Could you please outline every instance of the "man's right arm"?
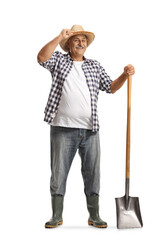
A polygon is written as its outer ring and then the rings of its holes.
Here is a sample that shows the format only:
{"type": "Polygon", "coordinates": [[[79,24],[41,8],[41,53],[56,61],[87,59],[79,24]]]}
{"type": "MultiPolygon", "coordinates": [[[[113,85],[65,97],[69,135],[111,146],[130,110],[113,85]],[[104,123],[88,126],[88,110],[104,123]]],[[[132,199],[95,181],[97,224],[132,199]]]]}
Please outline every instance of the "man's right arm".
{"type": "Polygon", "coordinates": [[[60,34],[44,46],[40,51],[37,56],[37,58],[39,62],[44,62],[48,60],[52,55],[59,43],[65,38],[71,35],[72,34],[70,29],[63,29],[60,34]]]}

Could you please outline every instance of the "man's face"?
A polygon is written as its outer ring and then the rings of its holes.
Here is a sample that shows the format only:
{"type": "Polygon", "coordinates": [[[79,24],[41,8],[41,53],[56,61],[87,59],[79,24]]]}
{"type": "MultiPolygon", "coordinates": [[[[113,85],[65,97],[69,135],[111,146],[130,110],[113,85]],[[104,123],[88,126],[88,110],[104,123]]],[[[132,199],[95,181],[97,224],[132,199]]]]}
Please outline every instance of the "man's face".
{"type": "Polygon", "coordinates": [[[83,57],[84,54],[86,50],[87,46],[87,39],[85,35],[77,35],[72,37],[71,37],[68,42],[68,46],[70,50],[71,55],[74,56],[83,57]]]}

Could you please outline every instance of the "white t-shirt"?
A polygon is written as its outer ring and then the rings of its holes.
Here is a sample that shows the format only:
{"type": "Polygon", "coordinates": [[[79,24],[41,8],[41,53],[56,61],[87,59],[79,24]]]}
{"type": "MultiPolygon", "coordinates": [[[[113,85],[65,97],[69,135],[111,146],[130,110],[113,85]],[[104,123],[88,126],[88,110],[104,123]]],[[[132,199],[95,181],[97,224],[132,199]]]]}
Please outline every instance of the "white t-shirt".
{"type": "Polygon", "coordinates": [[[51,125],[56,126],[70,127],[75,128],[79,128],[92,129],[91,103],[91,99],[89,89],[87,85],[86,79],[83,71],[82,68],[83,61],[73,61],[73,66],[68,76],[64,82],[61,99],[59,105],[57,113],[51,125]]]}

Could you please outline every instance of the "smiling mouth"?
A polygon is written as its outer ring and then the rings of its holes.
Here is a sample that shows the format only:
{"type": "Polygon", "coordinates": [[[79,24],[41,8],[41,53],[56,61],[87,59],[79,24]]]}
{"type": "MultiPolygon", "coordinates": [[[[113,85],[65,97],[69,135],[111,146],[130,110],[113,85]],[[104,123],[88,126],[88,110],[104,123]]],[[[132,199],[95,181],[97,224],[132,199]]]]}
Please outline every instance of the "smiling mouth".
{"type": "Polygon", "coordinates": [[[80,49],[84,49],[84,47],[80,47],[78,46],[75,48],[80,49]]]}

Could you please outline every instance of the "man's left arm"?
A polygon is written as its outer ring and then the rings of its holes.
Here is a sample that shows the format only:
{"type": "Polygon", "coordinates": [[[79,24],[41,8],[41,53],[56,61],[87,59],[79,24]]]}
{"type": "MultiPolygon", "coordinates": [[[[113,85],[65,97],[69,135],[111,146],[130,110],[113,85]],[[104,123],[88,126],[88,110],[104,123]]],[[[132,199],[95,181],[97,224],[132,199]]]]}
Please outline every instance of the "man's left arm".
{"type": "Polygon", "coordinates": [[[133,75],[135,72],[134,66],[130,64],[128,64],[125,68],[124,66],[124,71],[116,80],[112,81],[111,86],[111,93],[114,93],[121,88],[127,79],[129,75],[133,75]]]}

